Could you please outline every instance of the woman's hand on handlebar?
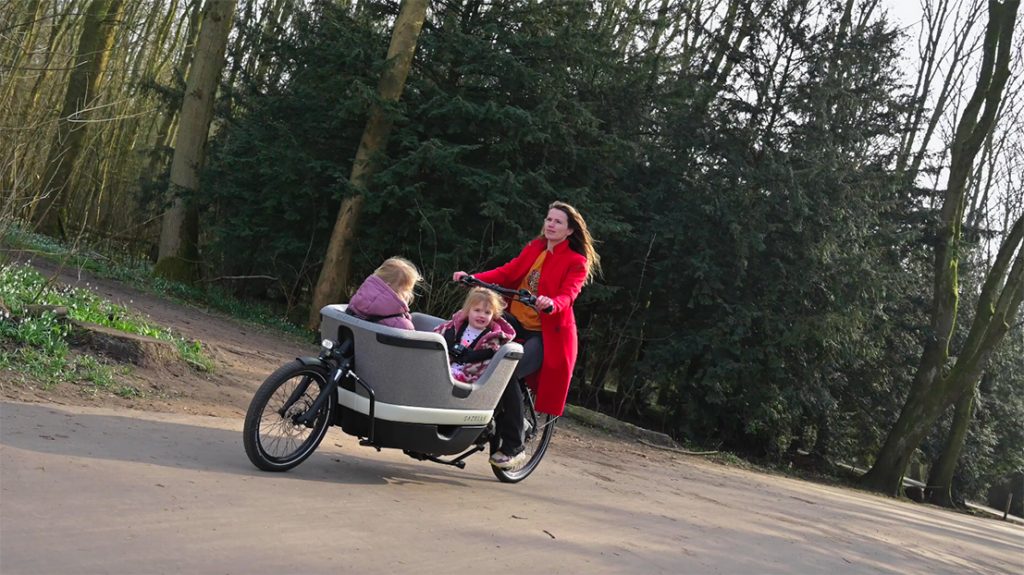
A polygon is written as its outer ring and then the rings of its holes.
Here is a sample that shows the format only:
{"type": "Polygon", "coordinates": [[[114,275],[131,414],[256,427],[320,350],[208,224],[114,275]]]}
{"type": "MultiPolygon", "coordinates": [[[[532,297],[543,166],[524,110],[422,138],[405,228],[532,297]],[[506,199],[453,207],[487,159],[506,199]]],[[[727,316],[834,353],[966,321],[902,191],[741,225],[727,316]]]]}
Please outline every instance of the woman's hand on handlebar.
{"type": "Polygon", "coordinates": [[[469,274],[463,271],[457,271],[453,273],[452,280],[453,282],[457,282],[461,281],[463,277],[469,276],[469,274]]]}
{"type": "Polygon", "coordinates": [[[546,313],[550,313],[553,309],[553,300],[547,296],[541,295],[537,295],[535,301],[535,308],[546,313]]]}

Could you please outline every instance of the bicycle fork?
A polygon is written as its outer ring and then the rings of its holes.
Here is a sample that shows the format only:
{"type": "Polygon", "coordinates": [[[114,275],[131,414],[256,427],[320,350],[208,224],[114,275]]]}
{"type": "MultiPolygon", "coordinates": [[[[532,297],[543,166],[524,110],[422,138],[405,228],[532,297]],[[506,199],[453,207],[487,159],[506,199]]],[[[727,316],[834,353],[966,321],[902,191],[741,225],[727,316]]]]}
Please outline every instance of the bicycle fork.
{"type": "MultiPolygon", "coordinates": [[[[327,404],[331,396],[337,393],[338,386],[349,370],[351,359],[347,357],[352,347],[352,341],[346,341],[338,349],[330,350],[325,358],[323,353],[320,358],[331,362],[327,364],[336,363],[335,367],[329,371],[329,377],[310,407],[303,413],[296,416],[293,420],[295,424],[312,427],[319,413],[327,404]]],[[[298,385],[279,412],[283,417],[299,398],[303,396],[308,389],[311,379],[308,375],[298,385]]]]}

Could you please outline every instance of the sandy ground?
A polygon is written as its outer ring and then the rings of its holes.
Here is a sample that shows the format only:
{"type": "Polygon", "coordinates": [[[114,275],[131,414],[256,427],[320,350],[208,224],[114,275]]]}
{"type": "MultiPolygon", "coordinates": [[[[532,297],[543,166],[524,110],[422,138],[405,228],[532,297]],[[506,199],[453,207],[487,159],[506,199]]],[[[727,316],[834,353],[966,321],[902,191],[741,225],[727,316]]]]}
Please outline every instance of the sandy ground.
{"type": "Polygon", "coordinates": [[[174,365],[135,371],[129,378],[144,394],[128,400],[72,384],[45,391],[19,381],[16,374],[0,373],[0,492],[0,573],[315,573],[382,572],[451,573],[518,568],[558,573],[1024,573],[1024,527],[853,491],[737,469],[608,437],[564,421],[541,468],[520,485],[497,483],[482,456],[471,457],[465,471],[414,461],[394,451],[374,452],[334,429],[314,456],[290,473],[260,473],[248,463],[241,446],[241,416],[257,384],[279,364],[314,348],[195,308],[176,304],[72,270],[61,274],[62,281],[81,284],[206,344],[218,366],[211,375],[174,365]]]}
{"type": "Polygon", "coordinates": [[[524,568],[552,573],[1020,573],[1024,567],[1024,531],[1019,526],[836,488],[740,470],[664,452],[646,451],[570,427],[560,429],[542,466],[522,484],[504,485],[493,478],[482,455],[471,458],[465,471],[414,461],[394,451],[375,452],[333,429],[319,451],[299,467],[285,474],[262,473],[250,466],[240,445],[240,419],[6,402],[0,406],[0,573],[41,573],[463,573],[524,568]]]}

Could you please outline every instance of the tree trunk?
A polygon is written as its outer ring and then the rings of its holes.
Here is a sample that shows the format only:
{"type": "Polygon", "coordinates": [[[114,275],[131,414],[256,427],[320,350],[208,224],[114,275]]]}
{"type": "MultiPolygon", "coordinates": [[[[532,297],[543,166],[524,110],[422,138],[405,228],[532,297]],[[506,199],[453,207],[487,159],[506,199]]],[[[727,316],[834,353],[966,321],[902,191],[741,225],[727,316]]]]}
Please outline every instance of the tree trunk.
{"type": "Polygon", "coordinates": [[[195,59],[189,70],[176,139],[167,198],[171,205],[163,215],[158,260],[153,272],[160,276],[177,281],[192,282],[198,277],[198,212],[192,197],[198,190],[199,175],[204,159],[208,133],[213,114],[213,106],[218,84],[225,62],[225,52],[235,7],[235,0],[207,0],[203,10],[202,23],[195,51],[195,59]]]}
{"type": "Polygon", "coordinates": [[[283,20],[282,16],[286,12],[285,5],[289,0],[274,0],[273,4],[261,11],[261,18],[262,24],[257,44],[258,48],[252,60],[253,66],[251,73],[251,78],[261,85],[265,82],[267,75],[267,70],[270,66],[273,54],[269,48],[278,38],[283,20]]]}
{"type": "Polygon", "coordinates": [[[954,507],[952,495],[952,480],[974,411],[975,391],[977,386],[974,386],[957,401],[953,420],[942,452],[938,460],[931,468],[927,482],[926,496],[929,502],[946,507],[954,507]]]}
{"type": "MultiPolygon", "coordinates": [[[[54,62],[65,36],[73,27],[72,22],[77,20],[79,13],[74,4],[68,4],[61,11],[59,3],[54,3],[51,18],[53,22],[50,26],[50,32],[47,44],[47,48],[40,67],[42,72],[52,72],[51,66],[54,62]]],[[[42,87],[44,80],[51,77],[52,73],[39,73],[33,85],[30,98],[30,110],[36,109],[43,92],[42,87]]],[[[68,60],[67,65],[72,64],[68,60]]]]}
{"type": "MultiPolygon", "coordinates": [[[[164,109],[152,141],[152,146],[148,153],[146,168],[143,172],[143,177],[153,180],[159,179],[166,168],[168,158],[173,150],[173,140],[176,134],[175,125],[180,109],[174,109],[169,105],[164,109]]],[[[180,58],[173,70],[173,78],[185,78],[188,74],[200,26],[201,10],[197,2],[188,6],[188,26],[185,32],[184,43],[180,58]]],[[[156,77],[164,63],[160,63],[151,76],[156,77]]]]}
{"type": "Polygon", "coordinates": [[[865,486],[893,496],[898,494],[907,462],[934,422],[950,404],[975,386],[991,355],[1015,320],[1024,297],[1024,214],[1017,219],[1003,243],[987,276],[975,312],[975,317],[962,350],[948,376],[936,380],[926,389],[915,385],[895,427],[891,430],[874,466],[862,480],[865,486]],[[893,476],[892,469],[899,469],[899,476],[893,476]]]}
{"type": "Polygon", "coordinates": [[[56,133],[50,147],[37,203],[32,207],[32,217],[39,231],[47,235],[64,237],[62,210],[66,202],[66,190],[88,128],[89,109],[102,80],[115,35],[115,28],[120,18],[124,0],[93,0],[88,7],[76,54],[75,64],[66,89],[62,108],[57,123],[56,133]]]}
{"type": "MultiPolygon", "coordinates": [[[[176,49],[163,49],[162,55],[154,66],[154,77],[158,76],[177,55],[176,48],[182,45],[182,34],[185,33],[184,46],[184,51],[191,51],[194,47],[194,42],[197,34],[193,34],[192,30],[197,30],[198,16],[201,12],[201,0],[188,0],[183,7],[184,13],[190,15],[186,18],[178,18],[176,10],[174,16],[177,21],[174,27],[174,31],[171,35],[170,45],[176,49]]],[[[179,63],[187,59],[182,58],[179,63]]],[[[185,69],[180,65],[178,69],[185,69]]],[[[186,61],[191,62],[190,58],[186,61]]]]}
{"type": "MultiPolygon", "coordinates": [[[[31,69],[31,60],[36,44],[46,6],[41,0],[33,0],[21,10],[13,3],[0,10],[0,19],[8,18],[13,21],[16,16],[21,16],[21,23],[8,29],[8,40],[0,52],[0,59],[11,64],[6,70],[0,65],[0,116],[10,121],[16,120],[23,126],[33,125],[31,107],[24,105],[31,100],[26,84],[31,84],[20,68],[23,59],[31,69]]],[[[5,221],[14,214],[19,212],[22,204],[22,181],[29,180],[19,173],[19,158],[25,146],[23,137],[28,135],[23,132],[19,137],[5,134],[4,145],[0,151],[0,190],[7,192],[0,197],[0,221],[5,221]]]]}
{"type": "MultiPolygon", "coordinates": [[[[319,312],[322,307],[340,298],[350,276],[352,245],[358,223],[367,182],[375,170],[374,157],[385,148],[391,127],[391,119],[380,104],[375,104],[372,108],[357,151],[349,180],[356,194],[343,199],[331,236],[325,261],[314,290],[308,325],[315,329],[319,324],[319,312]]],[[[383,103],[399,101],[410,69],[419,33],[425,19],[428,0],[403,0],[394,28],[387,56],[389,65],[382,74],[378,87],[378,98],[383,103]]]]}
{"type": "Polygon", "coordinates": [[[12,94],[16,91],[21,82],[18,78],[19,67],[22,59],[26,54],[30,54],[34,51],[37,35],[45,6],[40,0],[31,0],[23,12],[24,20],[16,27],[12,39],[13,53],[10,57],[9,66],[9,73],[0,92],[0,109],[4,108],[12,94]]]}
{"type": "Polygon", "coordinates": [[[156,37],[152,40],[154,48],[150,53],[150,58],[143,76],[146,80],[154,80],[159,77],[162,67],[160,64],[165,61],[166,56],[165,51],[165,46],[173,24],[177,20],[178,10],[178,0],[171,0],[163,20],[157,30],[156,37]]]}
{"type": "Polygon", "coordinates": [[[948,348],[956,320],[958,301],[958,268],[967,181],[979,149],[992,128],[1008,76],[1012,37],[1019,0],[1009,0],[1002,4],[989,0],[989,16],[978,83],[958,123],[951,148],[950,174],[942,209],[934,261],[933,298],[929,339],[926,343],[909,396],[894,427],[888,435],[873,466],[861,480],[865,487],[893,496],[898,495],[908,460],[944,409],[959,397],[969,385],[973,385],[979,369],[1003,335],[989,330],[995,315],[986,309],[984,300],[994,301],[994,294],[1003,278],[1008,277],[999,299],[1004,305],[999,321],[1005,321],[1014,315],[1019,304],[1013,271],[1006,277],[1006,269],[1020,239],[1011,240],[1017,232],[1011,233],[1001,249],[996,264],[989,272],[971,331],[978,343],[971,352],[961,353],[951,374],[945,378],[942,371],[949,356],[948,348]]]}

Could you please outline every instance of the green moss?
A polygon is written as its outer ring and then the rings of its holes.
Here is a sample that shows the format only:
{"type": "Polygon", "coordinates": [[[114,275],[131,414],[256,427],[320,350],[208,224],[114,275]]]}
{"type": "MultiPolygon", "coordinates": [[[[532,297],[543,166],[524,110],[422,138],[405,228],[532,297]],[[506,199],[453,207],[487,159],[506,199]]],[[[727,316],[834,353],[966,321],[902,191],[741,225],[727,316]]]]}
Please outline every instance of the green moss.
{"type": "Polygon", "coordinates": [[[198,270],[196,263],[180,257],[173,256],[160,259],[153,269],[153,274],[158,277],[171,281],[178,282],[191,285],[195,284],[199,277],[198,270]]]}

